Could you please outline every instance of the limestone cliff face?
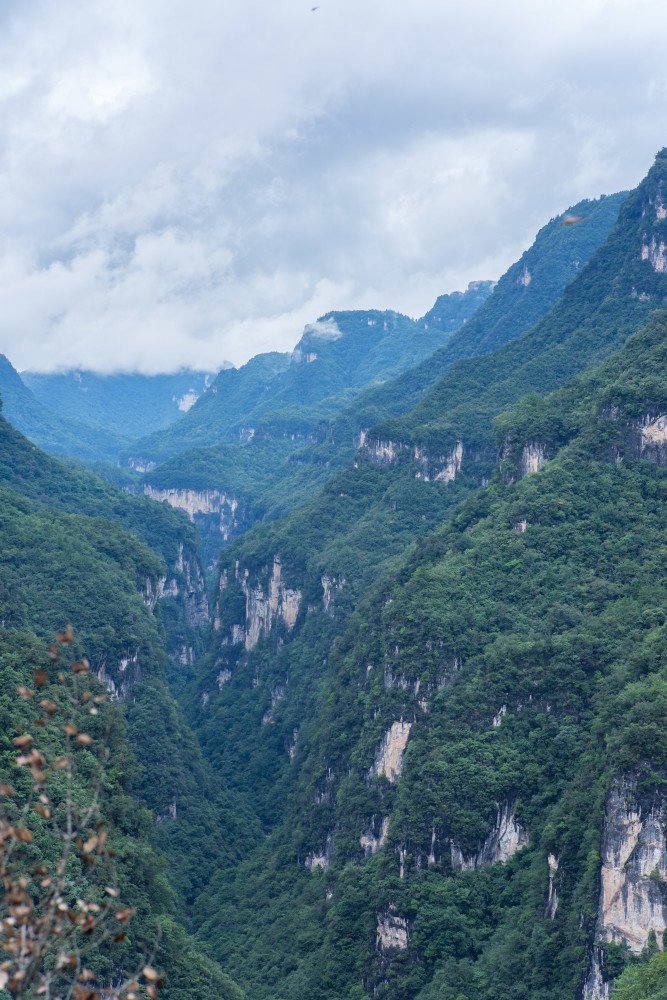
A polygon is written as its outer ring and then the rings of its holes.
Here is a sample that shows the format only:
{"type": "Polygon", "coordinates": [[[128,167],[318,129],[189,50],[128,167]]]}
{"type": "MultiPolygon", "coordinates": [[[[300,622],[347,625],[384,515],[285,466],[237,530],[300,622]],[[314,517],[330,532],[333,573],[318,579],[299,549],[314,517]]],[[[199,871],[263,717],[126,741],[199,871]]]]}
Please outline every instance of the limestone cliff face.
{"type": "MultiPolygon", "coordinates": [[[[636,783],[631,779],[625,779],[610,790],[607,799],[602,837],[600,890],[595,939],[599,942],[625,942],[636,955],[646,946],[651,931],[655,932],[658,945],[662,948],[662,933],[667,926],[667,824],[664,800],[658,798],[643,808],[637,801],[636,783]]],[[[584,1000],[595,1000],[609,995],[609,985],[604,978],[601,948],[595,945],[592,952],[590,967],[584,990],[584,1000]]]]}
{"type": "Polygon", "coordinates": [[[399,780],[402,772],[402,761],[412,724],[401,720],[393,723],[385,736],[374,763],[369,772],[369,777],[385,776],[393,784],[399,780]]]}
{"type": "Polygon", "coordinates": [[[237,526],[237,516],[238,502],[235,497],[229,496],[220,490],[202,490],[170,488],[163,489],[154,487],[149,484],[144,484],[143,490],[144,494],[159,502],[166,501],[173,507],[185,511],[193,523],[198,516],[215,516],[219,524],[219,529],[223,539],[227,541],[230,535],[237,526]]]}
{"type": "Polygon", "coordinates": [[[661,414],[655,415],[645,414],[640,421],[638,429],[639,437],[639,453],[640,457],[661,466],[667,466],[667,414],[661,414]]]}
{"type": "Polygon", "coordinates": [[[246,599],[246,610],[244,626],[234,625],[232,629],[232,643],[243,641],[248,651],[254,648],[262,636],[268,635],[274,622],[281,619],[290,631],[295,627],[302,600],[301,590],[288,588],[283,581],[280,556],[275,555],[271,574],[266,582],[259,580],[251,585],[248,571],[237,575],[246,599]]]}
{"type": "Polygon", "coordinates": [[[313,873],[318,867],[325,871],[329,867],[333,855],[334,843],[334,839],[332,834],[328,834],[325,846],[321,852],[315,852],[305,858],[305,866],[313,873]]]}
{"type": "Polygon", "coordinates": [[[383,818],[379,830],[376,836],[375,827],[375,816],[373,816],[368,829],[363,832],[360,838],[360,845],[364,851],[364,855],[367,857],[377,852],[385,844],[389,826],[389,816],[383,818]]]}
{"type": "Polygon", "coordinates": [[[323,590],[322,605],[322,610],[333,618],[334,612],[334,599],[335,591],[340,589],[344,586],[346,582],[345,578],[332,575],[323,574],[321,578],[321,582],[323,590]]]}
{"type": "Polygon", "coordinates": [[[140,648],[138,647],[133,651],[128,650],[127,655],[121,658],[115,670],[112,670],[105,656],[95,672],[99,681],[105,686],[112,700],[121,702],[125,701],[134,682],[140,678],[141,672],[138,663],[140,648]]]}
{"type": "Polygon", "coordinates": [[[151,471],[156,467],[157,463],[151,461],[141,457],[131,457],[127,459],[127,466],[140,473],[147,473],[151,471]]]}
{"type": "Polygon", "coordinates": [[[414,457],[419,469],[415,474],[415,478],[419,478],[427,482],[431,481],[447,483],[454,481],[460,471],[464,452],[463,442],[459,440],[449,454],[436,456],[430,456],[425,449],[415,446],[414,457]]]}
{"type": "Polygon", "coordinates": [[[376,947],[381,952],[405,950],[408,946],[409,938],[408,926],[405,918],[398,915],[391,906],[387,912],[377,914],[376,947]]]}
{"type": "MultiPolygon", "coordinates": [[[[642,243],[641,252],[641,260],[648,261],[657,273],[663,273],[667,272],[667,258],[665,241],[657,240],[655,236],[652,236],[649,242],[646,237],[642,243]]],[[[662,216],[657,217],[662,219],[662,216]]]]}
{"type": "Polygon", "coordinates": [[[520,476],[538,472],[548,461],[543,444],[537,440],[526,443],[523,447],[519,466],[520,476]]]}
{"type": "Polygon", "coordinates": [[[452,842],[451,847],[451,857],[452,869],[456,871],[478,870],[498,862],[505,862],[514,854],[530,843],[530,838],[528,832],[515,818],[510,804],[506,802],[499,806],[496,822],[486,839],[475,854],[470,856],[464,856],[460,848],[452,842]]]}
{"type": "Polygon", "coordinates": [[[371,439],[364,434],[362,443],[360,449],[360,454],[361,458],[373,464],[381,466],[388,466],[394,464],[398,459],[399,453],[406,448],[405,444],[389,440],[371,439]]]}

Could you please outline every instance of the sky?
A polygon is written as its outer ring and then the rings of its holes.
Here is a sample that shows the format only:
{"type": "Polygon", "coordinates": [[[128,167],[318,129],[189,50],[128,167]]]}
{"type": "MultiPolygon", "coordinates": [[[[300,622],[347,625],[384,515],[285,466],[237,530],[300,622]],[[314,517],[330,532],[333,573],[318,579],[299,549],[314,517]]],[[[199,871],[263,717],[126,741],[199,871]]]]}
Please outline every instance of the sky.
{"type": "Polygon", "coordinates": [[[667,139],[667,4],[662,0],[502,0],[167,0],[6,0],[0,6],[0,349],[18,369],[167,372],[186,366],[215,371],[226,359],[238,365],[260,351],[293,349],[305,325],[332,309],[381,308],[421,316],[441,293],[465,288],[470,280],[496,278],[528,247],[540,226],[578,200],[636,186],[667,139]]]}

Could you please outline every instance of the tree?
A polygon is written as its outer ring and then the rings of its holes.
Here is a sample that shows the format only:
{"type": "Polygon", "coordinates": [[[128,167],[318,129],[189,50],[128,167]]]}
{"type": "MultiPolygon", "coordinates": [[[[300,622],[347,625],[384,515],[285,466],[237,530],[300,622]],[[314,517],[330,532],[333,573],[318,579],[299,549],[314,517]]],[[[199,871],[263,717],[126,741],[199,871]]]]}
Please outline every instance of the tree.
{"type": "Polygon", "coordinates": [[[154,1000],[163,981],[152,965],[155,950],[130,972],[115,967],[113,984],[98,985],[98,956],[127,938],[127,927],[135,911],[120,902],[108,829],[100,805],[109,755],[108,741],[111,718],[108,701],[85,658],[77,662],[72,653],[73,631],[69,625],[49,648],[55,679],[41,667],[34,672],[34,689],[18,687],[20,697],[40,710],[33,722],[36,735],[22,731],[13,740],[18,753],[16,786],[0,784],[0,876],[5,890],[1,908],[0,944],[5,957],[0,966],[0,989],[7,989],[16,1000],[44,997],[48,1000],[134,1000],[145,993],[154,1000]]]}

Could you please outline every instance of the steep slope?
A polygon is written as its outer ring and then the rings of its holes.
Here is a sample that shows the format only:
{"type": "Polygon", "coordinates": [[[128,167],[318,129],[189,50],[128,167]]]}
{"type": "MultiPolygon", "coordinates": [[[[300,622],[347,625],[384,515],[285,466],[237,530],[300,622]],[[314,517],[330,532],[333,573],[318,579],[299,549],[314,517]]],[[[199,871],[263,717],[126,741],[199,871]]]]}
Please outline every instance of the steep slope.
{"type": "MultiPolygon", "coordinates": [[[[103,788],[103,807],[108,820],[125,904],[137,907],[128,942],[117,957],[97,955],[92,958],[100,974],[118,979],[120,962],[133,969],[145,945],[150,949],[158,917],[164,933],[164,948],[159,959],[168,978],[165,995],[175,1000],[204,1000],[214,991],[222,997],[240,997],[240,991],[197,948],[175,921],[194,886],[201,886],[202,866],[231,859],[252,828],[252,817],[233,805],[202,762],[167,688],[165,637],[156,598],[165,575],[164,563],[145,545],[109,519],[56,511],[38,503],[39,479],[35,478],[31,501],[3,485],[0,489],[0,535],[3,539],[0,566],[0,661],[3,683],[0,701],[3,718],[0,767],[21,794],[30,790],[12,769],[16,726],[34,725],[31,708],[16,695],[16,684],[32,685],[32,670],[45,667],[55,684],[57,667],[50,666],[46,644],[67,621],[75,625],[75,656],[89,658],[97,691],[106,689],[126,706],[114,708],[110,739],[109,777],[103,788]],[[203,819],[228,834],[223,847],[207,842],[197,830],[203,819]]],[[[37,449],[6,424],[2,442],[2,469],[19,463],[29,449],[35,454],[34,471],[40,459],[37,449]]],[[[57,504],[58,480],[46,480],[50,508],[57,504]]],[[[92,780],[96,763],[93,757],[83,765],[79,778],[92,780]]],[[[43,455],[43,468],[57,472],[57,463],[43,455]]],[[[87,893],[85,868],[80,877],[82,892],[87,893]]]]}
{"type": "Polygon", "coordinates": [[[6,418],[41,448],[57,454],[68,454],[84,460],[115,461],[116,455],[127,439],[113,431],[91,427],[81,421],[64,416],[40,402],[22,381],[19,375],[4,355],[0,355],[0,393],[6,418]]]}
{"type": "MultiPolygon", "coordinates": [[[[445,341],[446,335],[438,327],[427,328],[398,313],[371,311],[331,312],[305,327],[302,337],[285,363],[285,356],[259,355],[235,373],[223,372],[205,396],[179,424],[165,432],[134,442],[126,456],[129,464],[146,466],[198,445],[213,445],[228,439],[237,440],[252,437],[261,421],[263,433],[281,437],[287,425],[291,436],[306,436],[319,422],[336,412],[365,386],[381,381],[411,366],[430,354],[445,341]],[[250,392],[239,388],[248,384],[252,387],[250,392]],[[265,385],[257,381],[261,376],[266,379],[265,385]]],[[[458,310],[463,315],[471,315],[482,295],[476,290],[465,294],[458,310]]]]}
{"type": "MultiPolygon", "coordinates": [[[[492,426],[492,417],[532,388],[545,393],[614,350],[645,321],[654,303],[667,294],[667,276],[641,257],[649,229],[667,226],[655,209],[667,180],[667,157],[661,153],[647,178],[628,198],[610,235],[568,288],[560,302],[537,326],[496,352],[471,360],[459,361],[414,410],[402,420],[362,431],[356,443],[362,445],[353,466],[331,476],[324,489],[287,519],[258,528],[223,555],[221,565],[229,578],[237,561],[248,573],[248,587],[266,586],[274,553],[280,555],[292,589],[300,590],[311,605],[324,577],[346,581],[344,592],[336,596],[339,608],[352,609],[382,571],[401,555],[414,539],[433,530],[452,506],[491,477],[497,455],[492,426]]],[[[495,291],[482,309],[493,301],[495,291]]]]}
{"type": "MultiPolygon", "coordinates": [[[[249,781],[259,766],[271,770],[274,833],[231,879],[222,873],[196,904],[198,934],[248,987],[248,996],[418,998],[534,997],[544,1000],[595,993],[667,926],[666,816],[667,582],[664,540],[667,523],[667,314],[662,313],[598,368],[545,399],[529,397],[495,423],[502,464],[489,486],[471,496],[360,604],[342,631],[330,616],[348,583],[323,578],[316,608],[314,592],[297,594],[296,577],[280,554],[263,595],[239,565],[236,571],[259,626],[238,662],[228,654],[217,685],[202,675],[210,699],[197,710],[205,741],[223,768],[227,748],[214,740],[228,702],[249,731],[249,781]],[[525,459],[540,449],[548,459],[539,471],[525,459]]],[[[227,572],[222,593],[234,599],[234,573],[227,572]]]]}
{"type": "Polygon", "coordinates": [[[452,334],[459,330],[484,303],[493,290],[496,282],[490,281],[473,281],[468,284],[466,292],[457,291],[439,296],[431,309],[417,321],[419,325],[438,328],[447,333],[452,334]]]}
{"type": "MultiPolygon", "coordinates": [[[[331,477],[332,471],[350,465],[362,435],[379,419],[409,410],[458,358],[484,353],[505,340],[514,339],[545,314],[562,293],[567,281],[577,274],[614,225],[625,192],[611,197],[582,202],[570,209],[568,215],[585,216],[584,222],[575,226],[563,226],[563,216],[551,221],[539,232],[532,247],[506,273],[459,332],[454,334],[445,346],[416,367],[374,389],[367,389],[330,421],[315,428],[311,415],[304,421],[304,411],[293,408],[271,414],[254,425],[252,438],[244,448],[226,446],[182,452],[146,476],[145,489],[150,495],[183,505],[194,502],[198,504],[197,523],[210,541],[206,552],[214,557],[219,539],[216,533],[220,529],[227,540],[259,519],[284,514],[309,498],[331,477]],[[205,515],[213,493],[216,508],[211,519],[205,515]]],[[[462,317],[454,296],[440,298],[431,313],[446,324],[448,316],[462,317]]],[[[478,295],[477,282],[465,294],[478,295]]],[[[432,318],[430,313],[417,323],[422,326],[432,318]]]]}
{"type": "Polygon", "coordinates": [[[207,865],[231,863],[260,833],[255,819],[242,802],[229,794],[202,762],[196,742],[181,719],[167,684],[167,673],[179,675],[200,651],[209,616],[196,532],[182,513],[143,497],[134,498],[89,475],[71,469],[42,452],[0,417],[0,486],[9,506],[3,524],[3,560],[0,573],[4,628],[33,632],[45,639],[66,620],[71,621],[100,681],[126,705],[130,734],[146,780],[137,787],[156,816],[168,817],[156,827],[155,842],[170,857],[172,885],[177,888],[181,913],[206,878],[207,865]]]}
{"type": "Polygon", "coordinates": [[[214,374],[200,371],[183,370],[173,374],[149,376],[135,373],[129,374],[101,375],[91,371],[82,370],[47,374],[28,371],[21,372],[21,379],[39,401],[64,416],[79,420],[93,427],[108,430],[126,438],[135,438],[166,427],[188,411],[214,378],[214,374]]]}

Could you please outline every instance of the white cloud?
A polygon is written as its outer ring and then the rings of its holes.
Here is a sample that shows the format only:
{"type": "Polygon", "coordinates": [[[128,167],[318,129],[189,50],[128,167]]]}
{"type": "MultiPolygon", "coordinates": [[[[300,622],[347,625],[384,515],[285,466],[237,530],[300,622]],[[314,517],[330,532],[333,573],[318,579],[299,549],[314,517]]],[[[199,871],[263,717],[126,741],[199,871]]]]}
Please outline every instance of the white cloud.
{"type": "Polygon", "coordinates": [[[515,0],[498,5],[485,0],[321,0],[318,12],[301,0],[214,0],[75,3],[71,0],[27,0],[0,18],[0,347],[18,367],[46,369],[61,365],[158,371],[186,364],[212,367],[229,358],[238,364],[259,350],[293,348],[305,324],[333,308],[392,308],[419,315],[441,293],[502,272],[547,219],[578,199],[636,184],[667,137],[667,79],[662,50],[667,11],[661,0],[560,0],[548,6],[515,0]]]}

